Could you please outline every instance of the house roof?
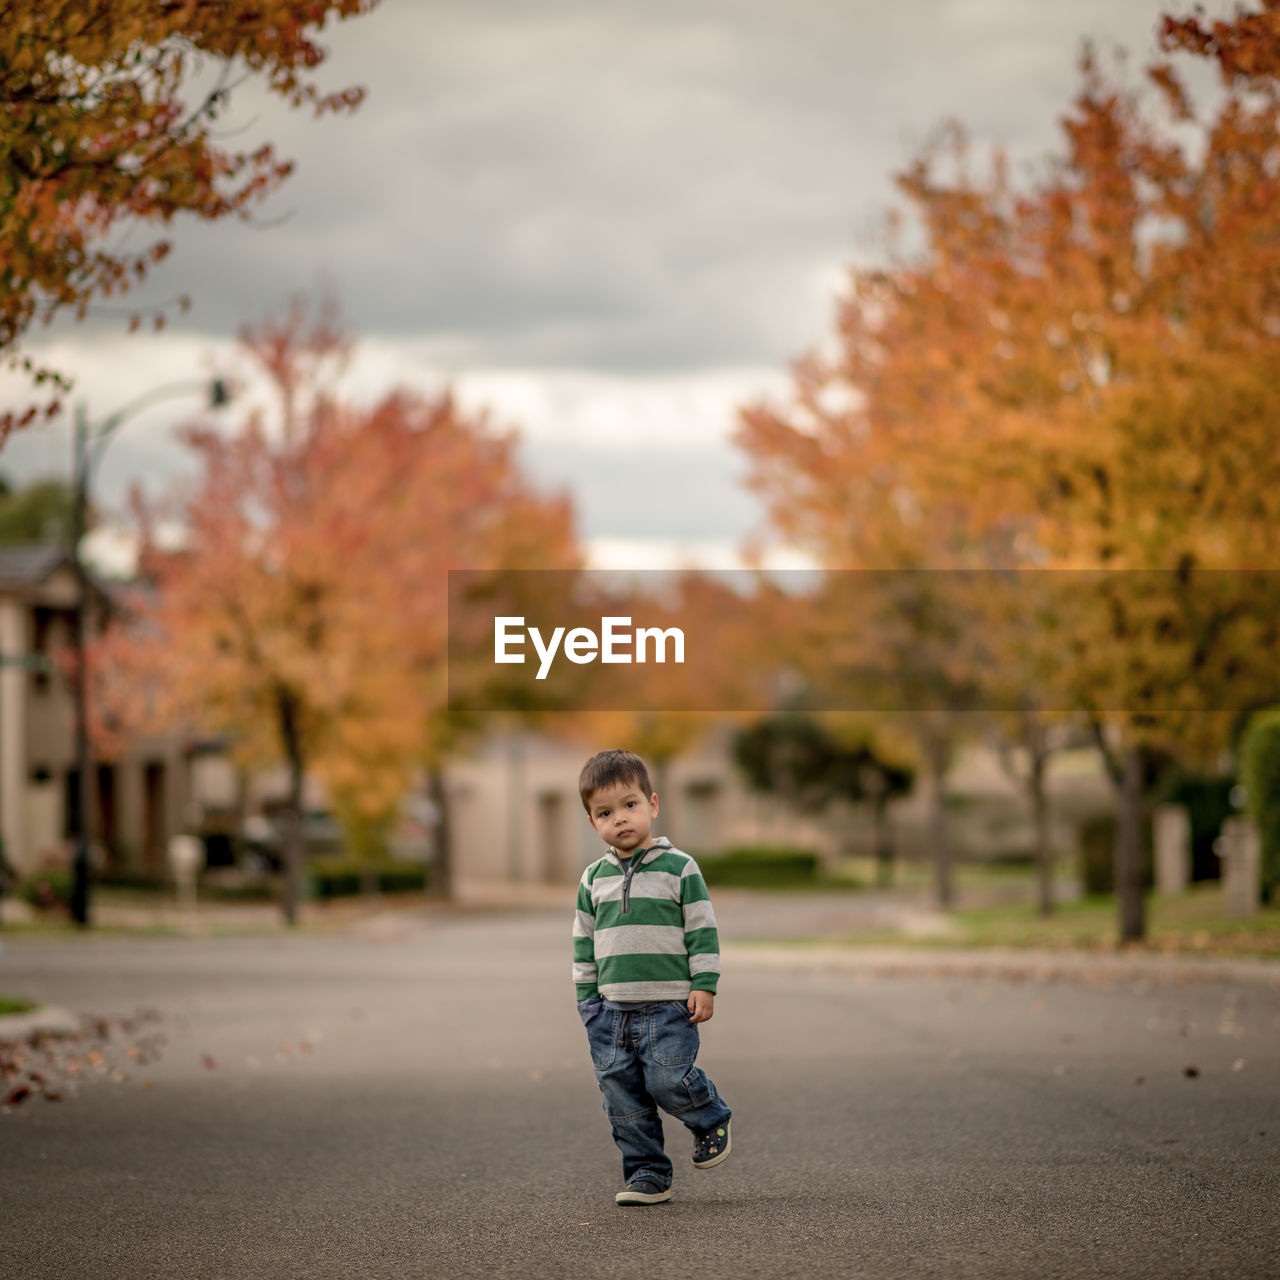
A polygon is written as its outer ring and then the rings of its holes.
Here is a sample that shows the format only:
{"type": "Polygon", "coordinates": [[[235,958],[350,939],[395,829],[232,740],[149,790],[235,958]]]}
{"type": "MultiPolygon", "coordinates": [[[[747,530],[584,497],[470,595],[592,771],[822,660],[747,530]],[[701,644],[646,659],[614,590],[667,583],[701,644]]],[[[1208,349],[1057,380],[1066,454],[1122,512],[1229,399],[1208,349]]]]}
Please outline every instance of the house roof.
{"type": "MultiPolygon", "coordinates": [[[[0,592],[21,593],[40,586],[57,570],[72,563],[70,549],[58,543],[30,543],[22,544],[0,545],[0,592]]],[[[90,570],[87,575],[90,588],[103,602],[110,602],[112,593],[102,579],[90,570]]]]}
{"type": "Polygon", "coordinates": [[[67,547],[52,543],[34,543],[28,544],[0,545],[0,589],[36,586],[45,581],[60,565],[71,562],[67,547]]]}

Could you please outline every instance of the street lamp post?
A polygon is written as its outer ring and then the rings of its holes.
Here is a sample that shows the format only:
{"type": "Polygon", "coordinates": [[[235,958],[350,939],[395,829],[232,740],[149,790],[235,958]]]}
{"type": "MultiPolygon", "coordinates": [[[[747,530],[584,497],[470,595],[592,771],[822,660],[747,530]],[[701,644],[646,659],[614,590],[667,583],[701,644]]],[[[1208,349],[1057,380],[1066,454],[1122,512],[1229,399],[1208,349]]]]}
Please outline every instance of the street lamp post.
{"type": "Polygon", "coordinates": [[[90,483],[93,472],[113,434],[124,421],[159,401],[206,391],[210,408],[226,406],[230,399],[227,383],[221,378],[209,380],[185,380],[157,388],[138,397],[107,418],[95,431],[90,428],[84,403],[77,404],[74,428],[73,505],[70,556],[76,584],[76,604],[73,624],[75,756],[77,776],[77,805],[71,903],[71,915],[77,924],[86,927],[90,924],[90,843],[92,827],[93,786],[88,722],[89,694],[86,661],[90,584],[81,546],[86,530],[90,483]]]}

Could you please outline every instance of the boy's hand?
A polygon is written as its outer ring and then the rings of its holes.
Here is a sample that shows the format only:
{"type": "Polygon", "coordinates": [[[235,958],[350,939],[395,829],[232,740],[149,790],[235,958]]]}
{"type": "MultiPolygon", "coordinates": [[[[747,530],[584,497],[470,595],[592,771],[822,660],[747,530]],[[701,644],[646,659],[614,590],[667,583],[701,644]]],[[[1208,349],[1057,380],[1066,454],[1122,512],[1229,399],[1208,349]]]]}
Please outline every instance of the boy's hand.
{"type": "Polygon", "coordinates": [[[713,1016],[714,1010],[714,993],[702,990],[692,990],[688,998],[687,1005],[691,1018],[691,1022],[696,1024],[710,1020],[713,1016]]]}

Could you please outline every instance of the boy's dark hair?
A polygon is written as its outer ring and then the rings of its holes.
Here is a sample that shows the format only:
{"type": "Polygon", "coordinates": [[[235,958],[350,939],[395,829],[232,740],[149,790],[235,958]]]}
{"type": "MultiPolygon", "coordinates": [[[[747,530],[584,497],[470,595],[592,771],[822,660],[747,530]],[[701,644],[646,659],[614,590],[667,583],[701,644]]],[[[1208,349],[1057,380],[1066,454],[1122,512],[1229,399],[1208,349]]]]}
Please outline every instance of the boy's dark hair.
{"type": "Polygon", "coordinates": [[[621,749],[612,749],[598,753],[586,762],[580,774],[579,789],[584,808],[590,814],[590,798],[596,791],[608,786],[629,783],[635,783],[647,797],[652,797],[653,791],[646,767],[641,759],[632,752],[621,749]]]}

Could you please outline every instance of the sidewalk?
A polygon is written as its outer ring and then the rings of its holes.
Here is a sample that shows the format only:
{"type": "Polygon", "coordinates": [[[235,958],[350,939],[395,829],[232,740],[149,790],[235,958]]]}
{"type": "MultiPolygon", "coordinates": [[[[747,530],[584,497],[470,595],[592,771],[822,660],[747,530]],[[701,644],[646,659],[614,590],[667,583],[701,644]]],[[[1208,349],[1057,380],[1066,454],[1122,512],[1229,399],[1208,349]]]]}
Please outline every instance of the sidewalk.
{"type": "MultiPolygon", "coordinates": [[[[948,946],[949,918],[901,895],[770,894],[730,889],[719,892],[717,906],[724,954],[729,965],[813,973],[849,974],[862,978],[894,976],[965,977],[1013,980],[1108,982],[1143,980],[1163,982],[1231,982],[1280,988],[1280,960],[1205,956],[1137,949],[1102,950],[948,946]],[[810,944],[805,940],[836,934],[852,938],[848,945],[810,944]],[[902,947],[880,941],[890,927],[903,935],[902,947]],[[859,945],[855,938],[863,929],[877,936],[875,944],[859,945]],[[912,946],[911,938],[936,937],[938,945],[912,946]]],[[[537,916],[562,924],[567,936],[573,886],[460,880],[453,902],[438,902],[416,893],[301,902],[298,917],[301,929],[389,941],[407,940],[447,918],[485,913],[537,916]]],[[[19,937],[105,936],[112,929],[206,937],[218,934],[289,934],[276,902],[236,903],[202,899],[193,907],[168,899],[125,903],[101,893],[91,909],[96,930],[15,934],[19,937]]],[[[30,916],[24,905],[5,900],[3,916],[7,923],[30,916]]]]}
{"type": "Polygon", "coordinates": [[[1110,983],[1137,981],[1165,984],[1218,982],[1262,986],[1280,990],[1280,960],[1254,959],[1226,959],[1135,951],[1083,951],[994,948],[825,947],[727,944],[721,950],[728,965],[805,973],[848,974],[866,980],[876,977],[980,978],[1011,981],[1110,983]]]}
{"type": "MultiPolygon", "coordinates": [[[[298,925],[305,927],[340,930],[384,917],[404,918],[481,911],[572,911],[573,887],[462,880],[457,883],[452,902],[439,902],[417,892],[365,897],[358,895],[331,900],[304,900],[298,904],[298,925]]],[[[93,928],[167,932],[204,936],[217,932],[286,930],[279,904],[274,901],[229,902],[219,898],[198,898],[193,906],[168,895],[119,895],[108,890],[95,893],[90,911],[93,928]]],[[[40,923],[40,915],[22,902],[9,898],[0,900],[0,925],[8,927],[40,923]]]]}

